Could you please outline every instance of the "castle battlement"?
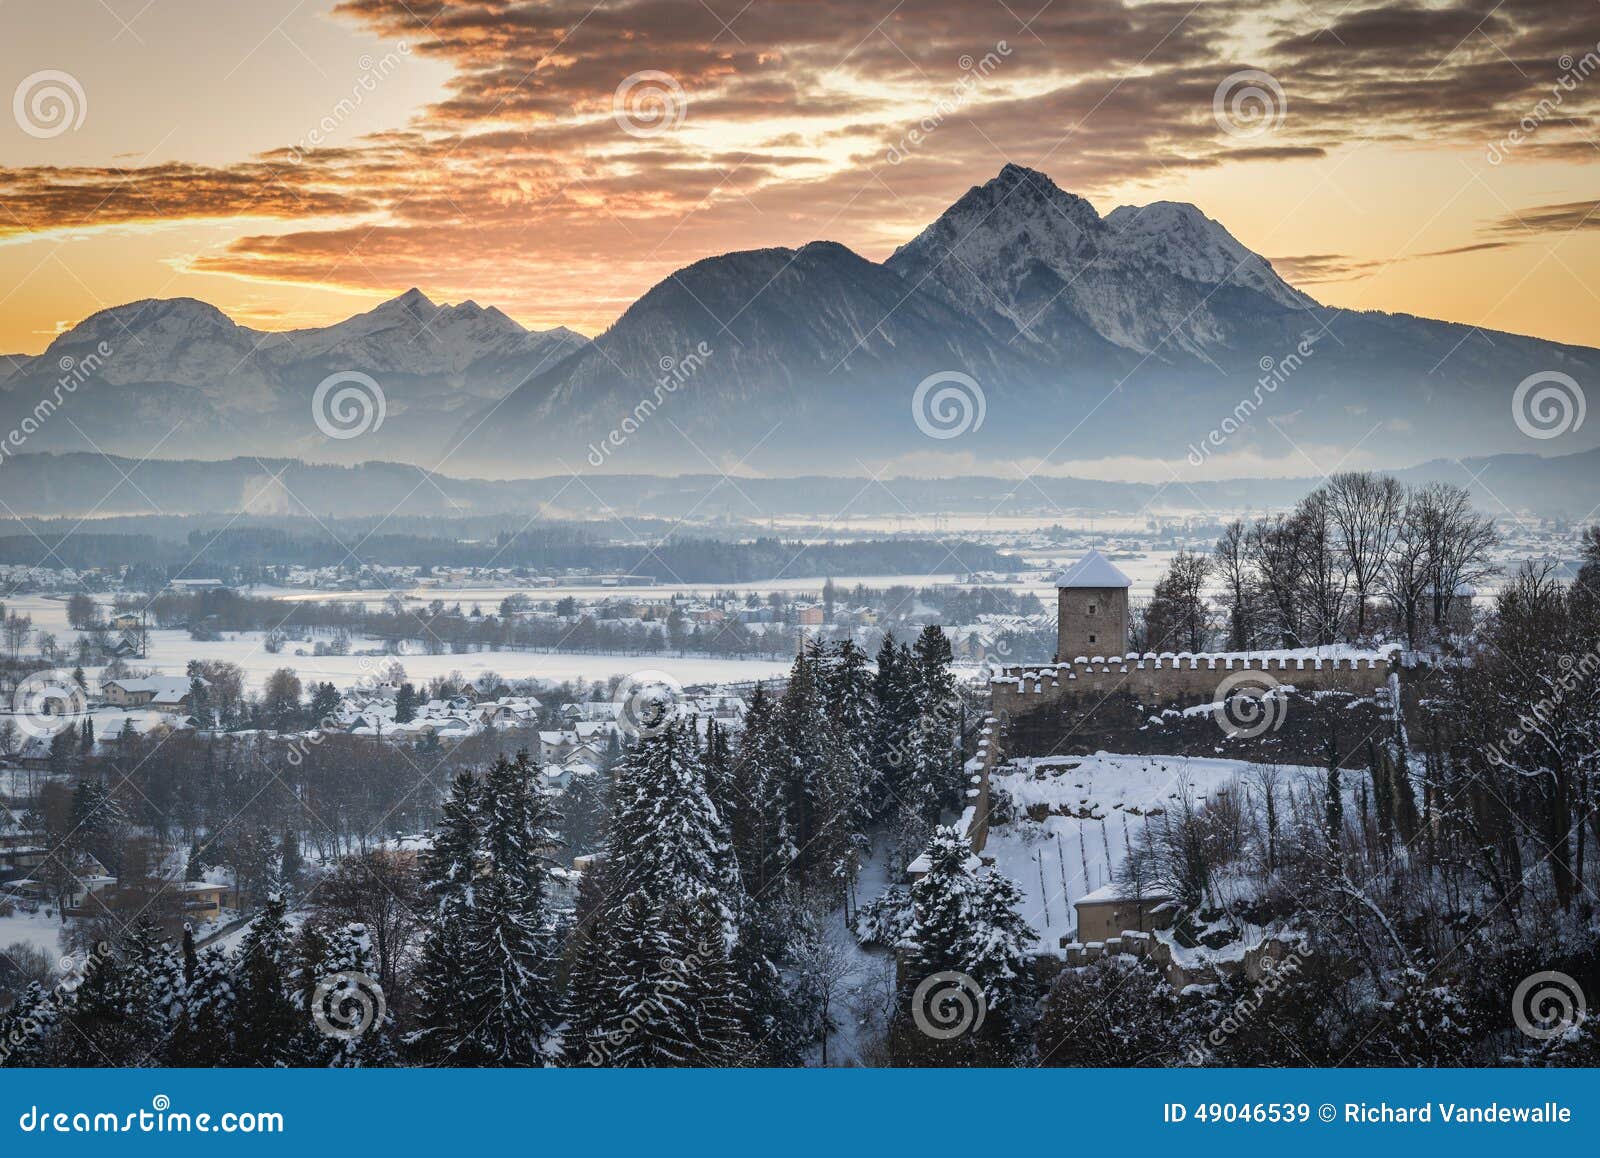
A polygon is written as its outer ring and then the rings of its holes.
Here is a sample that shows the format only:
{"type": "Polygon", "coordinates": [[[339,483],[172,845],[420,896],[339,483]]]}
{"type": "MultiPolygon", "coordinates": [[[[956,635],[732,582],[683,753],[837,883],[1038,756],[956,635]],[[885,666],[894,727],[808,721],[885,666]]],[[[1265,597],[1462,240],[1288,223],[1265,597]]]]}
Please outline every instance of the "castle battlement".
{"type": "Polygon", "coordinates": [[[1078,656],[1068,662],[1000,667],[990,681],[995,709],[1019,712],[1050,700],[1087,695],[1102,697],[1122,691],[1151,703],[1176,703],[1215,699],[1219,693],[1260,694],[1277,687],[1306,691],[1341,691],[1367,695],[1386,684],[1398,661],[1398,647],[1362,652],[1345,650],[1330,655],[1312,649],[1247,653],[1130,653],[1120,656],[1078,656]],[[1230,679],[1248,672],[1260,673],[1259,679],[1230,679]]]}

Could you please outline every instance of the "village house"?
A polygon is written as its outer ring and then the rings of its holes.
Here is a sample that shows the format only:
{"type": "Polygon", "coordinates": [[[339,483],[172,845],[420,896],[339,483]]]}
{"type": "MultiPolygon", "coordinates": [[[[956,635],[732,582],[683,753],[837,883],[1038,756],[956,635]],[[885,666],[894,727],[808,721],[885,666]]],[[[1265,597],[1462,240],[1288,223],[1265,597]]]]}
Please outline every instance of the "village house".
{"type": "MultiPolygon", "coordinates": [[[[105,701],[110,705],[127,708],[150,707],[159,710],[186,713],[191,709],[191,679],[187,677],[156,676],[137,679],[115,679],[104,682],[101,688],[105,701]]],[[[209,681],[196,676],[203,687],[209,687],[209,681]]]]}

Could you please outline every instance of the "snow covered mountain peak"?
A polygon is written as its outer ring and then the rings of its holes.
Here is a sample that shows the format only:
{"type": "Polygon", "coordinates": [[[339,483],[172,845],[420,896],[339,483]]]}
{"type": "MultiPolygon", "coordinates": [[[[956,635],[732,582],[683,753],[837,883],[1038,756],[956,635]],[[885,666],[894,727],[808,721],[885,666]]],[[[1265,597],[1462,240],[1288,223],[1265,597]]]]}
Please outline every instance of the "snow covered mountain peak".
{"type": "Polygon", "coordinates": [[[1145,206],[1120,206],[1103,219],[1112,239],[1111,244],[1124,258],[1160,264],[1189,280],[1204,285],[1233,285],[1261,292],[1279,304],[1291,308],[1305,308],[1316,304],[1310,297],[1291,287],[1272,271],[1270,263],[1241,244],[1224,226],[1190,203],[1158,201],[1145,206]]]}
{"type": "Polygon", "coordinates": [[[1009,163],[991,181],[971,189],[924,232],[890,256],[887,264],[913,283],[929,285],[960,309],[981,318],[996,337],[1052,348],[1074,348],[1091,358],[1111,347],[1146,355],[1167,347],[1165,356],[1188,357],[1225,344],[1255,310],[1303,309],[1316,304],[1281,280],[1266,262],[1192,205],[1169,202],[1119,209],[1104,219],[1085,198],[1062,190],[1044,174],[1009,163]],[[1248,292],[1250,301],[1233,301],[1223,290],[1248,292]]]}

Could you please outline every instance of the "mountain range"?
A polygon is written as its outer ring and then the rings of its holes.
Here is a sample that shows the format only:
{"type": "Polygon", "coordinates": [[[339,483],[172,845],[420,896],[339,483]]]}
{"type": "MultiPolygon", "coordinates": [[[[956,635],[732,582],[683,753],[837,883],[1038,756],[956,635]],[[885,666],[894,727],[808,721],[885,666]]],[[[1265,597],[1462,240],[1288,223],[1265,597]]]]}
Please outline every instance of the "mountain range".
{"type": "MultiPolygon", "coordinates": [[[[1319,476],[1218,480],[1175,485],[1036,476],[1021,484],[1015,477],[965,476],[943,478],[818,476],[741,478],[729,486],[718,474],[591,474],[576,486],[570,474],[500,480],[465,478],[393,462],[367,462],[352,466],[250,456],[221,460],[140,460],[85,452],[35,454],[0,466],[6,513],[34,519],[69,518],[58,530],[112,533],[130,518],[142,526],[153,516],[183,527],[210,516],[216,525],[251,525],[266,520],[368,518],[392,532],[403,532],[408,518],[472,516],[509,519],[510,529],[559,520],[606,522],[613,533],[661,535],[681,524],[722,525],[741,535],[768,527],[768,516],[810,520],[848,538],[857,519],[893,520],[900,531],[914,535],[941,534],[939,516],[1025,517],[1043,523],[1080,513],[1227,516],[1289,507],[1323,481],[1319,476]]],[[[1440,482],[1466,487],[1478,507],[1497,515],[1526,512],[1571,524],[1591,521],[1600,502],[1600,449],[1548,458],[1526,453],[1474,458],[1432,460],[1394,472],[1408,486],[1440,482]]],[[[15,530],[12,537],[38,544],[27,531],[15,530]]]]}
{"type": "Polygon", "coordinates": [[[654,285],[593,342],[565,329],[530,332],[493,307],[436,305],[416,290],[332,327],[272,333],[247,329],[194,299],[137,302],[99,312],[57,338],[42,355],[0,362],[0,430],[12,429],[102,342],[111,350],[66,406],[27,438],[25,451],[96,449],[136,457],[222,459],[245,454],[345,463],[385,459],[487,476],[524,477],[582,472],[653,474],[744,467],[770,474],[863,474],[917,454],[960,455],[958,474],[1043,456],[1080,462],[1121,455],[1178,461],[1226,429],[1219,455],[1244,451],[1333,470],[1339,450],[1361,449],[1361,461],[1400,466],[1424,457],[1589,450],[1600,442],[1581,422],[1555,439],[1532,441],[1512,416],[1513,392],[1530,374],[1564,373],[1580,384],[1600,381],[1600,351],[1399,314],[1320,306],[1193,205],[1162,202],[1102,214],[1040,173],[1009,164],[879,264],[831,241],[706,257],[654,285]],[[384,396],[384,422],[353,439],[329,439],[312,419],[313,395],[327,376],[354,371],[376,380],[384,396]]]}

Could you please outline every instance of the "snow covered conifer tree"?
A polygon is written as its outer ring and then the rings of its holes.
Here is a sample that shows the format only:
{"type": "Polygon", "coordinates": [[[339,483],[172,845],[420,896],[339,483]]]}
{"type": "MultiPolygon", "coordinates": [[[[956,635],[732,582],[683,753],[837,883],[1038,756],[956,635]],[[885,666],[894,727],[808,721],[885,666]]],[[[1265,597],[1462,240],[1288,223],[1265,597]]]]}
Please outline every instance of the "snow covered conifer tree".
{"type": "Polygon", "coordinates": [[[347,923],[318,936],[316,957],[310,958],[302,982],[302,998],[308,1020],[322,1031],[312,1044],[311,1063],[342,1068],[390,1065],[395,1061],[395,1050],[389,1034],[390,1017],[386,999],[380,1004],[379,991],[362,979],[374,979],[377,972],[367,928],[359,923],[347,923]]]}
{"type": "Polygon", "coordinates": [[[777,731],[775,703],[760,684],[751,697],[730,778],[730,798],[734,808],[727,820],[744,891],[753,896],[765,896],[783,877],[795,854],[784,803],[782,771],[786,760],[777,731]]]}
{"type": "Polygon", "coordinates": [[[985,1036],[993,1042],[1004,1060],[1013,1063],[1024,1048],[1033,1028],[1035,984],[1029,947],[1039,939],[1020,912],[1024,897],[1018,885],[1004,874],[991,870],[980,876],[975,904],[976,929],[966,971],[983,989],[987,1007],[985,1036]]]}
{"type": "Polygon", "coordinates": [[[470,770],[463,770],[455,778],[431,846],[420,861],[431,912],[414,981],[417,992],[415,1029],[405,1038],[423,1060],[436,1065],[473,1064],[481,1060],[473,1054],[471,1036],[477,1025],[459,997],[464,986],[470,991],[480,990],[483,981],[475,975],[479,963],[469,955],[470,927],[478,901],[480,858],[480,789],[470,770]]]}
{"type": "Polygon", "coordinates": [[[276,881],[269,888],[266,905],[241,942],[234,968],[234,998],[232,1006],[234,1065],[271,1067],[296,1064],[306,1027],[290,993],[295,965],[291,935],[286,919],[286,898],[276,881]]]}
{"type": "Polygon", "coordinates": [[[475,893],[476,902],[467,921],[466,949],[474,961],[474,984],[459,995],[475,1020],[474,1034],[483,1053],[496,1064],[528,1064],[542,1061],[546,1042],[558,1022],[558,1003],[552,979],[556,932],[544,902],[548,852],[555,847],[555,811],[534,778],[534,769],[526,752],[511,760],[500,758],[490,770],[484,783],[483,824],[486,873],[475,893]]]}

